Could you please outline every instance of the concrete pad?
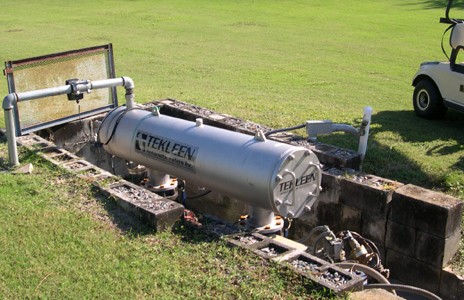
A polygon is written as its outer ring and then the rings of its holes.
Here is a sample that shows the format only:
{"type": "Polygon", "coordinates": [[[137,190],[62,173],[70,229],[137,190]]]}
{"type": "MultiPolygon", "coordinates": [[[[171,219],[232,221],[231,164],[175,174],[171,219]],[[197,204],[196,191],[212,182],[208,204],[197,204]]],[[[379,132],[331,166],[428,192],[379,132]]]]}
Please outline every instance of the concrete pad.
{"type": "Polygon", "coordinates": [[[21,166],[12,172],[14,174],[31,174],[33,171],[33,165],[30,163],[23,166],[21,166]]]}
{"type": "Polygon", "coordinates": [[[403,298],[395,295],[385,290],[381,289],[370,289],[372,290],[367,290],[356,292],[350,294],[348,299],[353,300],[370,300],[374,299],[379,300],[400,300],[405,298],[403,298]]]}

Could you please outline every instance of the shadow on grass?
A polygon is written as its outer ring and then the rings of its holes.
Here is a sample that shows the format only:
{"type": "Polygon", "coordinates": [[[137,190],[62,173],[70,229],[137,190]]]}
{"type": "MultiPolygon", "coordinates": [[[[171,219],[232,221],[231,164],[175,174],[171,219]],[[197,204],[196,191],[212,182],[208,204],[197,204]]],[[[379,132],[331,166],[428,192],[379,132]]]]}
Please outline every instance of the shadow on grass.
{"type": "MultiPolygon", "coordinates": [[[[156,230],[153,226],[145,222],[131,213],[118,206],[115,200],[103,193],[98,188],[94,187],[92,189],[92,193],[96,200],[101,203],[104,209],[107,213],[112,223],[121,233],[126,235],[129,237],[136,237],[153,234],[156,230]]],[[[179,220],[172,226],[171,231],[175,234],[181,237],[182,241],[190,243],[199,243],[210,242],[219,238],[217,236],[210,234],[206,231],[184,223],[180,217],[179,220]]],[[[212,222],[208,219],[205,218],[200,220],[203,223],[212,222]]]]}
{"type": "MultiPolygon", "coordinates": [[[[425,0],[421,1],[418,1],[417,4],[421,4],[423,5],[425,9],[432,9],[443,8],[443,18],[445,15],[445,10],[447,6],[449,1],[447,0],[425,0]]],[[[454,10],[462,10],[464,7],[464,0],[454,0],[452,5],[451,12],[454,10]]],[[[450,17],[453,18],[458,18],[460,17],[454,16],[450,12],[450,17]]]]}
{"type": "Polygon", "coordinates": [[[96,187],[92,187],[92,193],[96,200],[101,203],[103,207],[107,213],[113,225],[122,233],[130,237],[134,237],[152,234],[155,230],[150,225],[143,222],[138,218],[131,213],[126,211],[119,206],[117,204],[115,200],[103,193],[96,187]]]}
{"type": "MultiPolygon", "coordinates": [[[[443,187],[443,174],[434,174],[408,157],[403,152],[413,148],[423,148],[423,152],[426,156],[433,157],[439,166],[439,160],[448,155],[455,155],[464,150],[464,114],[449,110],[444,118],[437,120],[429,120],[417,117],[412,110],[410,111],[382,111],[372,115],[372,125],[366,157],[363,163],[363,171],[375,175],[405,183],[410,183],[428,188],[443,187]]],[[[352,149],[357,149],[357,140],[345,135],[324,137],[322,142],[352,149]]],[[[464,157],[460,155],[450,169],[464,170],[464,157]]]]}

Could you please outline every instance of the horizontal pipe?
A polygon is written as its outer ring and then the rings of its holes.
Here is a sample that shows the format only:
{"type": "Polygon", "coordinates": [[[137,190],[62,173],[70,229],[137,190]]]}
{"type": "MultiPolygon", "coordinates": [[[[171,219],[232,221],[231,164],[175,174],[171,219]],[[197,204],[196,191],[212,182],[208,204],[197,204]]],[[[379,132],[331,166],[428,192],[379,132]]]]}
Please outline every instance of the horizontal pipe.
{"type": "MultiPolygon", "coordinates": [[[[91,89],[98,89],[111,87],[118,86],[123,86],[124,82],[125,81],[121,78],[112,78],[114,79],[109,79],[94,81],[91,82],[91,89]]],[[[82,92],[87,90],[81,90],[82,92]]]]}
{"type": "Polygon", "coordinates": [[[67,86],[62,86],[37,90],[18,93],[17,94],[17,100],[18,102],[25,101],[42,98],[46,97],[59,95],[63,94],[67,94],[71,93],[72,89],[70,85],[65,85],[67,86]]]}
{"type": "MultiPolygon", "coordinates": [[[[123,77],[117,78],[108,79],[93,81],[89,81],[82,83],[77,84],[77,91],[82,92],[88,92],[93,89],[99,89],[112,87],[117,86],[124,86],[126,90],[134,88],[134,84],[132,80],[128,77],[123,77]]],[[[17,93],[17,101],[24,101],[53,96],[64,94],[68,94],[73,92],[71,85],[62,86],[31,91],[19,93],[17,93]]]]}
{"type": "Polygon", "coordinates": [[[131,108],[135,106],[133,89],[134,87],[134,83],[132,79],[127,77],[99,80],[92,82],[88,80],[86,81],[78,81],[74,86],[68,85],[18,93],[11,93],[4,97],[2,104],[4,111],[6,127],[6,132],[8,144],[9,158],[9,164],[18,166],[19,162],[16,141],[16,136],[15,127],[16,121],[14,115],[13,110],[18,102],[32,100],[47,97],[80,92],[89,92],[93,89],[107,88],[117,86],[123,86],[126,90],[126,95],[127,107],[131,108]]]}

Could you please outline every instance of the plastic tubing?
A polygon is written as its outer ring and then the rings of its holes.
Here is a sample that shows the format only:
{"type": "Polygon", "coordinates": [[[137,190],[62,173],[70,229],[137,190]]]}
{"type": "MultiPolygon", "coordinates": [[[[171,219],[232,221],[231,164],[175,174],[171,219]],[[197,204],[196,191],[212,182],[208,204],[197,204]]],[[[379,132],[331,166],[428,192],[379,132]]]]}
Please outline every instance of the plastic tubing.
{"type": "Polygon", "coordinates": [[[359,141],[358,153],[361,154],[361,159],[364,159],[367,149],[367,143],[369,134],[370,122],[371,122],[372,108],[368,106],[364,108],[363,123],[366,123],[363,134],[360,136],[359,141]]]}

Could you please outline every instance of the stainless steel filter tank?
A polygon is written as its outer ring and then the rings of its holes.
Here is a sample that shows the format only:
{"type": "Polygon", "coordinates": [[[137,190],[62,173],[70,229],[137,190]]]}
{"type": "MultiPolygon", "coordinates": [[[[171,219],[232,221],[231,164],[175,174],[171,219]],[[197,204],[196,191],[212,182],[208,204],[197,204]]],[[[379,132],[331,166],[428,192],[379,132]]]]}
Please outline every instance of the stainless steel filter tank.
{"type": "Polygon", "coordinates": [[[98,137],[105,150],[116,156],[177,177],[200,184],[208,188],[245,202],[252,206],[268,210],[285,217],[298,217],[305,209],[309,210],[320,191],[321,173],[318,160],[314,153],[305,148],[268,140],[262,135],[253,136],[204,125],[201,119],[193,122],[160,114],[157,109],[152,112],[136,108],[130,109],[120,107],[107,114],[100,127],[98,137]]]}

